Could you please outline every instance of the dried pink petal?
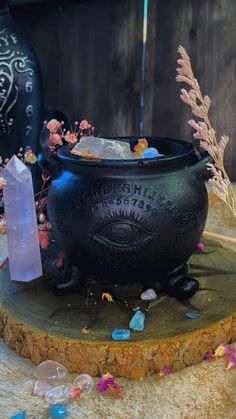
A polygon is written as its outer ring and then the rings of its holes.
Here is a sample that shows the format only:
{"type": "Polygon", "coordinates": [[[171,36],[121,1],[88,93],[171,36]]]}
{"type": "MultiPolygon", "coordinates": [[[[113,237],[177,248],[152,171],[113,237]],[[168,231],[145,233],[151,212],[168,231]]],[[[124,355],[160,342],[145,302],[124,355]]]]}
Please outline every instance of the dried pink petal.
{"type": "Polygon", "coordinates": [[[228,364],[226,369],[229,369],[235,366],[236,366],[236,358],[234,356],[230,356],[229,358],[228,356],[228,364]]]}

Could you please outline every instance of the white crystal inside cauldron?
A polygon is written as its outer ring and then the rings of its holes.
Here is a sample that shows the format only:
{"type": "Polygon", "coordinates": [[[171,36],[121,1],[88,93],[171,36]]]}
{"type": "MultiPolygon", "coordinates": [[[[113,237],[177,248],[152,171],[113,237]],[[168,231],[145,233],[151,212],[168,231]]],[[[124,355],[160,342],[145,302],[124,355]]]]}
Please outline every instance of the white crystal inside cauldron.
{"type": "Polygon", "coordinates": [[[129,142],[115,140],[111,140],[98,137],[88,136],[84,136],[80,140],[73,149],[72,153],[76,154],[77,151],[81,153],[85,153],[89,152],[97,156],[101,159],[115,159],[119,160],[128,159],[132,159],[132,153],[129,142]]]}

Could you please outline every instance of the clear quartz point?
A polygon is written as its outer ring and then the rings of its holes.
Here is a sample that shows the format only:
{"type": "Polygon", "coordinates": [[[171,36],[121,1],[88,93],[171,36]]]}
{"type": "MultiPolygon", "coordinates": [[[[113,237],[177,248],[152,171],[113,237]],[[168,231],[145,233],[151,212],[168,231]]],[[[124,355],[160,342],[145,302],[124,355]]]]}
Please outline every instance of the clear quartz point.
{"type": "Polygon", "coordinates": [[[38,232],[35,205],[33,188],[31,172],[20,159],[14,155],[5,167],[2,174],[6,182],[3,191],[5,214],[7,229],[7,234],[9,261],[10,278],[15,281],[27,282],[39,277],[42,275],[42,268],[38,232]]]}

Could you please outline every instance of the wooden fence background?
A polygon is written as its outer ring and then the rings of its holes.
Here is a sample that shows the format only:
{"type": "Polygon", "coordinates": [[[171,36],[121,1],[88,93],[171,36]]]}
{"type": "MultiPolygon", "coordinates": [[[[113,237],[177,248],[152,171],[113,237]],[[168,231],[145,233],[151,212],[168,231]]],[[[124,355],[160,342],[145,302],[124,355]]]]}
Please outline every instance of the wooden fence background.
{"type": "MultiPolygon", "coordinates": [[[[41,64],[45,89],[45,103],[66,113],[70,121],[80,120],[85,117],[95,125],[97,134],[104,136],[113,135],[138,135],[141,115],[140,105],[143,19],[143,0],[104,0],[70,1],[49,0],[45,1],[13,0],[11,8],[12,14],[18,24],[26,33],[33,44],[41,64]]],[[[144,135],[157,135],[192,140],[192,132],[187,122],[190,117],[190,109],[180,102],[179,95],[180,84],[175,82],[175,74],[178,44],[182,44],[190,54],[194,70],[204,92],[212,98],[211,120],[218,134],[228,134],[231,139],[226,156],[226,164],[231,178],[236,180],[236,120],[235,116],[236,100],[236,0],[149,0],[144,92],[145,104],[143,117],[144,135]]]]}

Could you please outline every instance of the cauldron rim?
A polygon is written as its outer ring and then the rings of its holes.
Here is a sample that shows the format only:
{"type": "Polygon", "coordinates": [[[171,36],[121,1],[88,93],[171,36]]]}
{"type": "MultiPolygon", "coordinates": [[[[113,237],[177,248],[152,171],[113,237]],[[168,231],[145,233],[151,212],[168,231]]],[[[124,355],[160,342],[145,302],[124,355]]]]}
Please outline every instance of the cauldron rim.
{"type": "MultiPolygon", "coordinates": [[[[169,138],[170,137],[149,136],[145,136],[150,146],[155,146],[154,142],[158,141],[158,146],[156,143],[156,146],[161,154],[163,145],[171,146],[175,145],[176,152],[174,153],[167,154],[161,157],[141,159],[122,160],[108,159],[94,160],[85,158],[75,155],[69,152],[75,145],[65,145],[57,149],[57,154],[60,160],[71,164],[87,166],[118,167],[128,168],[141,167],[161,167],[165,165],[173,165],[176,163],[189,164],[189,159],[197,153],[193,145],[184,140],[169,138]]],[[[140,136],[124,136],[126,137],[119,136],[115,137],[106,137],[107,139],[133,142],[135,145],[140,136]]]]}

